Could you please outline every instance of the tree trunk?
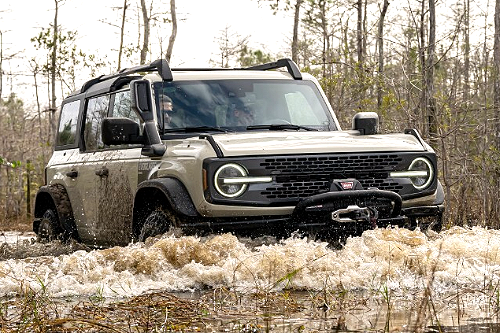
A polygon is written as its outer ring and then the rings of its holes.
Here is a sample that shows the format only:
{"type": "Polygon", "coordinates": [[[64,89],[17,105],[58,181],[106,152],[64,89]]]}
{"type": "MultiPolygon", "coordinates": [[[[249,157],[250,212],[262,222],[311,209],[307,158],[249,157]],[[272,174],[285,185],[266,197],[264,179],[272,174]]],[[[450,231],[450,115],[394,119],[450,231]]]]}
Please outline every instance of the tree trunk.
{"type": "MultiPolygon", "coordinates": [[[[38,72],[39,71],[38,64],[34,63],[33,76],[34,80],[35,96],[36,100],[38,117],[39,123],[39,136],[40,142],[50,142],[50,138],[46,139],[43,138],[43,134],[42,117],[41,108],[38,89],[38,82],[37,78],[38,72]]],[[[44,164],[46,163],[45,154],[45,150],[43,149],[41,150],[43,163],[44,164]]]]}
{"type": "Polygon", "coordinates": [[[384,0],[383,5],[378,24],[378,64],[377,101],[377,108],[380,110],[382,106],[383,92],[383,87],[384,62],[384,24],[385,16],[387,12],[389,4],[389,0],[384,0]]]}
{"type": "MultiPolygon", "coordinates": [[[[490,143],[489,138],[489,109],[483,106],[483,128],[482,139],[481,162],[481,175],[482,181],[480,182],[482,186],[481,190],[482,196],[482,208],[481,212],[482,216],[482,225],[486,225],[488,211],[490,203],[489,188],[489,184],[490,178],[488,172],[489,168],[488,164],[490,143]]],[[[484,17],[484,31],[483,50],[484,64],[482,68],[482,76],[483,82],[480,83],[484,87],[488,87],[490,80],[489,74],[490,70],[489,39],[488,31],[489,9],[489,3],[488,1],[484,17]]],[[[488,89],[482,89],[482,101],[483,105],[488,105],[489,101],[489,93],[488,89]]]]}
{"type": "Polygon", "coordinates": [[[300,19],[300,8],[303,2],[303,0],[296,0],[294,14],[293,36],[292,37],[292,60],[297,63],[298,63],[299,59],[298,58],[298,30],[300,19]]]}
{"type": "Polygon", "coordinates": [[[363,58],[363,4],[363,0],[357,0],[357,57],[358,65],[362,71],[364,59],[363,58]]]}
{"type": "Polygon", "coordinates": [[[145,0],[141,0],[141,5],[143,20],[143,25],[144,23],[143,30],[144,31],[143,44],[141,49],[140,58],[140,64],[142,65],[146,63],[146,59],[148,51],[149,42],[150,28],[150,18],[148,15],[148,10],[146,6],[145,0]]]}
{"type": "Polygon", "coordinates": [[[330,50],[329,42],[328,29],[328,24],[326,16],[326,0],[320,0],[318,5],[319,9],[321,25],[322,37],[323,41],[322,42],[322,70],[323,78],[327,77],[326,76],[326,67],[329,60],[328,54],[330,50]]]}
{"type": "Polygon", "coordinates": [[[419,38],[419,59],[421,70],[421,86],[422,84],[421,92],[420,107],[419,122],[424,136],[428,135],[428,129],[426,117],[427,95],[427,90],[425,85],[427,74],[425,48],[425,2],[426,1],[422,0],[421,5],[420,15],[419,38]]]}
{"type": "Polygon", "coordinates": [[[367,27],[366,27],[368,19],[367,16],[367,0],[365,0],[363,4],[363,13],[362,32],[363,39],[362,44],[362,51],[363,59],[366,59],[367,55],[366,53],[367,47],[368,34],[367,27]]]}
{"type": "Polygon", "coordinates": [[[118,60],[118,72],[121,68],[121,62],[123,50],[124,29],[126,18],[127,0],[124,0],[123,10],[122,17],[121,29],[120,34],[120,42],[118,60]]]}
{"type": "Polygon", "coordinates": [[[366,88],[365,86],[366,82],[365,67],[364,65],[365,61],[365,52],[364,47],[365,43],[364,38],[364,13],[363,15],[364,7],[364,0],[357,0],[357,60],[358,82],[358,89],[357,93],[358,97],[358,108],[360,112],[364,109],[366,88]]]}
{"type": "Polygon", "coordinates": [[[464,0],[464,13],[465,17],[464,24],[464,87],[463,100],[465,103],[465,105],[469,105],[470,91],[470,54],[469,56],[470,50],[470,0],[464,0]]]}
{"type": "Polygon", "coordinates": [[[495,22],[494,45],[494,73],[493,77],[494,93],[494,101],[495,137],[495,144],[498,151],[500,148],[500,76],[499,78],[500,72],[500,0],[496,0],[495,7],[494,24],[495,22]]]}
{"type": "Polygon", "coordinates": [[[0,33],[0,101],[2,97],[3,78],[3,71],[2,67],[3,59],[3,34],[1,30],[0,33]]]}
{"type": "MultiPolygon", "coordinates": [[[[494,130],[494,144],[496,148],[496,158],[498,159],[500,148],[500,72],[500,0],[496,0],[495,4],[494,27],[495,32],[494,35],[494,67],[493,79],[494,93],[494,130]]],[[[492,221],[495,221],[495,228],[499,225],[500,206],[498,188],[500,185],[500,170],[497,163],[497,165],[493,167],[493,175],[491,176],[494,180],[492,188],[491,203],[490,217],[492,221]]]]}
{"type": "Polygon", "coordinates": [[[51,59],[50,79],[51,81],[51,94],[50,115],[51,113],[50,122],[50,137],[55,136],[56,128],[56,119],[55,115],[57,103],[56,105],[56,65],[58,42],[57,44],[59,34],[58,29],[58,16],[59,0],[55,0],[55,10],[53,30],[53,45],[51,59]]]}
{"type": "Polygon", "coordinates": [[[435,0],[429,0],[429,37],[427,58],[426,83],[425,85],[427,98],[426,100],[427,104],[426,108],[428,112],[429,135],[431,139],[436,139],[438,133],[437,128],[437,114],[435,98],[434,76],[435,58],[436,23],[435,0]]]}
{"type": "Polygon", "coordinates": [[[171,13],[172,25],[172,32],[170,37],[166,55],[166,59],[169,63],[171,58],[171,57],[175,40],[176,38],[177,32],[177,28],[176,9],[175,0],[170,0],[171,13]]]}

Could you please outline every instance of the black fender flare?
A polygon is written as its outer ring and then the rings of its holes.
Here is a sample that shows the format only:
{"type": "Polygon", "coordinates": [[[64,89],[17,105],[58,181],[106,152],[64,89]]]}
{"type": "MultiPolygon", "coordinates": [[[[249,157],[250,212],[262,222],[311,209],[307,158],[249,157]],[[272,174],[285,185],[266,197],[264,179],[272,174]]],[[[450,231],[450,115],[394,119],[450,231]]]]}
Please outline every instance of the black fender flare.
{"type": "Polygon", "coordinates": [[[186,188],[182,182],[176,178],[159,178],[155,179],[149,180],[140,183],[136,191],[136,199],[143,190],[153,188],[162,192],[167,199],[170,206],[175,212],[185,216],[195,217],[199,215],[186,188]]]}
{"type": "Polygon", "coordinates": [[[62,184],[55,184],[53,185],[47,185],[40,187],[36,196],[35,203],[33,229],[36,233],[37,231],[40,220],[39,220],[43,215],[46,209],[53,208],[57,214],[61,228],[63,229],[64,239],[74,238],[78,241],[80,240],[78,234],[72,208],[68,194],[65,188],[62,184]]]}
{"type": "Polygon", "coordinates": [[[140,183],[137,188],[134,201],[134,224],[140,219],[144,217],[143,214],[155,208],[156,207],[151,207],[151,204],[155,205],[164,202],[159,202],[154,196],[159,195],[166,198],[167,202],[174,213],[180,216],[191,218],[200,217],[187,190],[183,183],[178,178],[157,178],[155,179],[147,180],[140,183]]]}

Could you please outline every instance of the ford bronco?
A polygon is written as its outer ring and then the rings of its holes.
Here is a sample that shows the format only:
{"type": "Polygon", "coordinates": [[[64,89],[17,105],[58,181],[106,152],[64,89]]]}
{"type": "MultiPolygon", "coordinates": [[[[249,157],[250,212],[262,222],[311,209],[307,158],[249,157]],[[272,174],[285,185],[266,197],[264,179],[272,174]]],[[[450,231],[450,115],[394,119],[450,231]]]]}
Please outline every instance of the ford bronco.
{"type": "Polygon", "coordinates": [[[396,134],[378,134],[379,121],[376,112],[362,112],[354,115],[351,130],[341,130],[339,123],[317,80],[309,74],[300,72],[296,64],[288,59],[240,69],[172,69],[164,59],[92,79],[63,101],[54,152],[46,167],[45,184],[37,191],[33,227],[40,240],[72,238],[93,246],[122,245],[166,232],[171,226],[189,232],[236,232],[286,235],[296,230],[330,235],[359,233],[367,229],[391,225],[440,229],[444,205],[443,189],[438,180],[436,154],[414,128],[396,134]]]}

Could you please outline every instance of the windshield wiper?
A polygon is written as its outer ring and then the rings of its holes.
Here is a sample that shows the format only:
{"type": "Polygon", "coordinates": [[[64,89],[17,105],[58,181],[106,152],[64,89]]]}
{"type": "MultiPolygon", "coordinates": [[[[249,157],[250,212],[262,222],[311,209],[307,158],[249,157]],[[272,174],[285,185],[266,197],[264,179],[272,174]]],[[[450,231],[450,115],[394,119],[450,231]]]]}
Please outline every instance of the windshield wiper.
{"type": "Polygon", "coordinates": [[[318,131],[318,129],[299,125],[289,124],[271,124],[267,125],[252,125],[247,127],[246,129],[249,130],[258,130],[262,129],[275,130],[299,130],[314,131],[318,131]]]}
{"type": "Polygon", "coordinates": [[[231,131],[230,130],[225,128],[208,126],[195,126],[193,127],[174,128],[166,129],[165,128],[164,133],[185,132],[183,133],[200,132],[208,132],[213,131],[218,132],[222,132],[226,133],[231,131]]]}

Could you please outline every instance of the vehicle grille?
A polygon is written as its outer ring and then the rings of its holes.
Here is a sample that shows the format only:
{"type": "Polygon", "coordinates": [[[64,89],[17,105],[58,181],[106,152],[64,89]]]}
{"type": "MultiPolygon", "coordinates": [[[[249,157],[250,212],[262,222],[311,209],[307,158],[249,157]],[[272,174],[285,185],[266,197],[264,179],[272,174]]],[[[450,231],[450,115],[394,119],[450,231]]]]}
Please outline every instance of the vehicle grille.
{"type": "Polygon", "coordinates": [[[269,199],[301,199],[312,195],[329,192],[332,179],[356,178],[365,189],[372,188],[392,191],[398,193],[404,187],[389,178],[389,172],[395,170],[396,166],[402,162],[402,158],[397,155],[385,154],[367,154],[359,155],[350,154],[346,155],[325,155],[317,156],[283,157],[269,158],[260,163],[260,166],[270,171],[271,174],[276,175],[276,184],[267,188],[261,193],[269,199]]]}

